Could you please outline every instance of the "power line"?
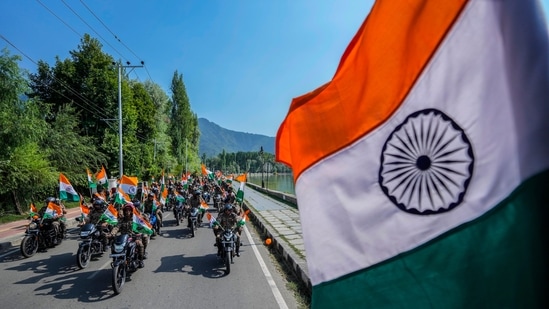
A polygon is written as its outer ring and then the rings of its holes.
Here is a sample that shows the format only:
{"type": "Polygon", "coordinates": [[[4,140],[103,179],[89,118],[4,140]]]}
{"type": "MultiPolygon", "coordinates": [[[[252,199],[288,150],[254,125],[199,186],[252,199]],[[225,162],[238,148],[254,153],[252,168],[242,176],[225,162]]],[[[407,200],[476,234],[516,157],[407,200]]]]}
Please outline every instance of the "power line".
{"type": "Polygon", "coordinates": [[[80,37],[82,37],[83,36],[79,33],[62,19],[58,16],[51,10],[39,0],[35,0],[39,3],[47,10],[53,15],[57,18],[70,29],[80,37]]]}
{"type": "Polygon", "coordinates": [[[85,24],[102,40],[117,53],[118,53],[119,56],[127,61],[128,60],[127,57],[125,57],[115,48],[107,41],[90,25],[74,10],[63,0],[61,0],[66,7],[70,10],[85,24]]]}
{"type": "Polygon", "coordinates": [[[80,0],[80,1],[93,16],[110,32],[118,42],[119,42],[134,55],[137,59],[142,60],[137,54],[124,43],[122,41],[100,18],[85,4],[83,0],[80,0]]]}

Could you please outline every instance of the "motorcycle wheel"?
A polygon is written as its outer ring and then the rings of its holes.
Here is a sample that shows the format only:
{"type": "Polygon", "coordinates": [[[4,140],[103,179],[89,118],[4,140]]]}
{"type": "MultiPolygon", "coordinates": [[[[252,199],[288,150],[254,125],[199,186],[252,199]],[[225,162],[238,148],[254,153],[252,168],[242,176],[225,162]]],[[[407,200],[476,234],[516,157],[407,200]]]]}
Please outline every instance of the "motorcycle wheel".
{"type": "Polygon", "coordinates": [[[77,265],[82,269],[86,268],[88,266],[91,259],[91,255],[88,249],[88,246],[80,246],[78,249],[76,256],[77,260],[77,265]]]}
{"type": "Polygon", "coordinates": [[[191,222],[191,228],[190,226],[191,230],[191,236],[194,237],[195,237],[195,223],[192,219],[191,222]]]}
{"type": "Polygon", "coordinates": [[[37,252],[38,248],[38,237],[36,236],[25,236],[22,241],[20,245],[20,250],[23,256],[27,258],[31,257],[37,252]]]}
{"type": "Polygon", "coordinates": [[[126,280],[126,268],[122,265],[116,265],[118,266],[114,266],[112,274],[112,280],[113,290],[115,294],[119,294],[121,293],[126,280]]]}
{"type": "Polygon", "coordinates": [[[231,265],[230,261],[231,257],[231,252],[227,252],[226,250],[225,255],[225,262],[226,270],[225,272],[227,275],[230,274],[231,269],[231,265]]]}

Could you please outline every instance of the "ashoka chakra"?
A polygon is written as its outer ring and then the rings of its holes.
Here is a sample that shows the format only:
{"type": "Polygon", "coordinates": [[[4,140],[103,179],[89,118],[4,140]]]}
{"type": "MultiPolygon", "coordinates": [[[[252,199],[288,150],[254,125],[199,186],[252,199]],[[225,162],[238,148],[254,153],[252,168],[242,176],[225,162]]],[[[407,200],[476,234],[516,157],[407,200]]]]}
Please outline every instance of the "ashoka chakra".
{"type": "Polygon", "coordinates": [[[461,203],[466,192],[473,172],[474,158],[470,142],[462,129],[450,118],[439,110],[433,109],[425,109],[409,115],[389,136],[382,149],[379,176],[379,183],[383,191],[396,206],[405,212],[424,215],[441,213],[451,210],[461,203]]]}

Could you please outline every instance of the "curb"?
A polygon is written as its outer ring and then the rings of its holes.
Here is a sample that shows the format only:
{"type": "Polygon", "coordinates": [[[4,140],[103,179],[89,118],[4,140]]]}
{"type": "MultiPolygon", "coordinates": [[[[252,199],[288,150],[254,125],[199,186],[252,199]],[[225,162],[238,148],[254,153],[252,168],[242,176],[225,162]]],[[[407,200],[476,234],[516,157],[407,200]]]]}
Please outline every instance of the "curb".
{"type": "MultiPolygon", "coordinates": [[[[248,216],[250,219],[259,230],[264,238],[272,238],[272,243],[270,246],[280,253],[285,262],[291,267],[293,272],[301,281],[304,287],[306,287],[310,295],[312,292],[312,287],[310,279],[308,275],[298,261],[304,259],[294,256],[293,249],[288,247],[284,241],[279,241],[269,230],[267,226],[260,217],[256,215],[245,200],[242,204],[244,210],[250,210],[248,216]]],[[[301,263],[305,263],[304,261],[301,263]]]]}

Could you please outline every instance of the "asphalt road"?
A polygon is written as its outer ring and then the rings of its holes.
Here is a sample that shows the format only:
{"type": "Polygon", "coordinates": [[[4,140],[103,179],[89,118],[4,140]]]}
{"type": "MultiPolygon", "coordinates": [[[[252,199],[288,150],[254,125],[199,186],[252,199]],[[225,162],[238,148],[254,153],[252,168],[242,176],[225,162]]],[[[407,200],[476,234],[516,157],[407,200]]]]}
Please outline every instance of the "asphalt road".
{"type": "Polygon", "coordinates": [[[76,252],[78,248],[78,230],[74,229],[70,231],[68,239],[56,247],[27,259],[23,258],[17,248],[0,254],[1,275],[0,286],[0,298],[3,308],[222,308],[297,308],[297,303],[292,291],[287,289],[283,276],[252,226],[247,226],[243,235],[243,247],[241,247],[241,257],[236,257],[230,274],[226,276],[223,263],[217,258],[212,230],[204,223],[194,238],[190,237],[189,231],[184,224],[176,227],[172,212],[165,213],[165,221],[161,236],[158,236],[149,243],[148,258],[145,262],[145,267],[134,273],[126,283],[121,294],[116,296],[112,290],[111,281],[112,271],[107,253],[92,260],[88,268],[80,270],[76,264],[76,252]]]}

